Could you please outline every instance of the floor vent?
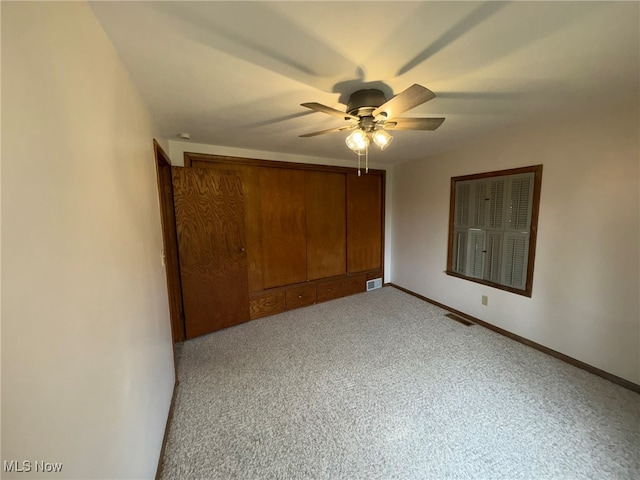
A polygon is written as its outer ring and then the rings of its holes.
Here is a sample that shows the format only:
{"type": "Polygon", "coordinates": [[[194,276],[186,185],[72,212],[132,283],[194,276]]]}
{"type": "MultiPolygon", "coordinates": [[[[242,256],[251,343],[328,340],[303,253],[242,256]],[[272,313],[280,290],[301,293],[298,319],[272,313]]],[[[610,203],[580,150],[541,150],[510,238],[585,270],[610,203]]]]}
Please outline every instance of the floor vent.
{"type": "Polygon", "coordinates": [[[382,281],[381,277],[376,279],[368,280],[366,283],[366,290],[369,291],[375,289],[381,288],[382,286],[382,281]]]}
{"type": "Polygon", "coordinates": [[[445,315],[445,316],[462,324],[466,326],[471,326],[475,325],[474,323],[467,320],[452,313],[449,313],[445,315]]]}

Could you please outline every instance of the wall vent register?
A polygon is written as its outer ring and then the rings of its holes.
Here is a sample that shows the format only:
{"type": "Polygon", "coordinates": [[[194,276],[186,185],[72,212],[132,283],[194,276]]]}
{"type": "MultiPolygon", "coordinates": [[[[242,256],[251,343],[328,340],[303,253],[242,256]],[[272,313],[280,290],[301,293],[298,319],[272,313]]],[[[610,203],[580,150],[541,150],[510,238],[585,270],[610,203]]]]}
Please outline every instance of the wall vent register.
{"type": "Polygon", "coordinates": [[[380,288],[382,287],[382,279],[380,278],[375,278],[377,279],[368,280],[366,284],[366,290],[368,291],[380,288]]]}

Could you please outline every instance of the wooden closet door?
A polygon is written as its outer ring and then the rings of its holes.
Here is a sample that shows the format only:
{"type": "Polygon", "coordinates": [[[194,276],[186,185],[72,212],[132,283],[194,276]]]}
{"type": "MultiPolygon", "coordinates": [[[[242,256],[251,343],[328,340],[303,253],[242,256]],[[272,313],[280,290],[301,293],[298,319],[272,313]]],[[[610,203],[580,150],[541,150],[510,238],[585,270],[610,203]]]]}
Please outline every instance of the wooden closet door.
{"type": "Polygon", "coordinates": [[[209,169],[172,167],[180,266],[187,338],[191,338],[244,322],[249,320],[248,282],[242,185],[238,175],[224,173],[209,169]]]}
{"type": "Polygon", "coordinates": [[[245,215],[245,227],[248,273],[248,283],[249,293],[263,291],[262,246],[260,199],[259,179],[260,167],[250,165],[223,163],[217,163],[197,160],[190,163],[192,167],[213,169],[224,172],[233,172],[239,175],[242,181],[245,215]]]}
{"type": "Polygon", "coordinates": [[[304,171],[280,168],[260,168],[260,196],[262,243],[263,279],[264,289],[307,281],[306,246],[305,202],[305,180],[304,171]]]}
{"type": "Polygon", "coordinates": [[[305,176],[307,251],[307,274],[309,281],[332,276],[346,274],[346,195],[345,174],[319,171],[306,171],[305,176]]]}
{"type": "Polygon", "coordinates": [[[383,194],[382,175],[364,174],[360,176],[349,173],[347,177],[347,264],[349,273],[361,272],[367,270],[380,269],[382,265],[382,230],[383,194]]]}

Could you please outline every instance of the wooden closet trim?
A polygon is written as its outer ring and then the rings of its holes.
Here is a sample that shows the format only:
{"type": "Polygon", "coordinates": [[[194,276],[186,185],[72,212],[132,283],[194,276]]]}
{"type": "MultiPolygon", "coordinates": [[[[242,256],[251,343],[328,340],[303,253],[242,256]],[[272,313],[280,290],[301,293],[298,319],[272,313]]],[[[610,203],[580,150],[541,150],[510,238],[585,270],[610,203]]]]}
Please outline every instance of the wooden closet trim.
{"type": "MultiPolygon", "coordinates": [[[[283,161],[268,160],[207,154],[184,152],[184,167],[192,167],[194,161],[198,161],[214,163],[229,163],[239,165],[243,165],[263,167],[284,168],[302,170],[310,170],[331,172],[350,173],[357,172],[357,169],[353,167],[346,167],[283,161]]],[[[378,169],[369,169],[368,173],[362,173],[362,175],[382,175],[384,181],[387,171],[378,169]]]]}

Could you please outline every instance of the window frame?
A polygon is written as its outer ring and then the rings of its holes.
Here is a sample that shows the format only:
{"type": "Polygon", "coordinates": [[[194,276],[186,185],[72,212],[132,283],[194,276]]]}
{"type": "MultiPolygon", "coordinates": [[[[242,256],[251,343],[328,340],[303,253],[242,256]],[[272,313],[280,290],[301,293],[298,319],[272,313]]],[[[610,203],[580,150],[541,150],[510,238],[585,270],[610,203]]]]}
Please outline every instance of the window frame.
{"type": "Polygon", "coordinates": [[[532,297],[532,292],[538,225],[543,164],[488,172],[461,176],[451,177],[449,223],[447,250],[447,264],[445,274],[495,288],[528,297],[532,297]],[[527,262],[527,273],[524,290],[504,285],[484,279],[471,277],[453,270],[453,251],[455,219],[455,198],[457,182],[486,179],[518,174],[534,173],[534,186],[533,190],[527,262]]]}

